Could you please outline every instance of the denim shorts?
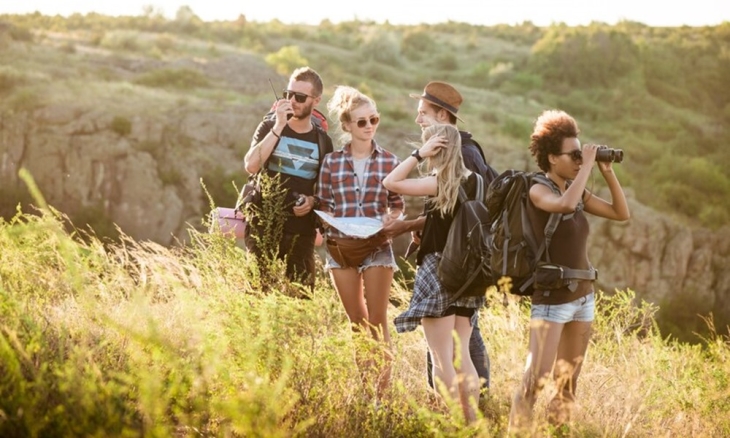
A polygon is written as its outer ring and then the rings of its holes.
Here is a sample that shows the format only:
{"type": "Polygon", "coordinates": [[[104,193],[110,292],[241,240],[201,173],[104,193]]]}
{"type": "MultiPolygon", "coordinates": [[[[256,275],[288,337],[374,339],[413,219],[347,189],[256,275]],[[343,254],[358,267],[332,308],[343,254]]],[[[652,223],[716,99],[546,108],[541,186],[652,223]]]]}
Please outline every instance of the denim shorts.
{"type": "MultiPolygon", "coordinates": [[[[395,271],[398,271],[398,266],[395,259],[391,244],[389,243],[382,246],[366,257],[358,267],[358,272],[361,273],[366,269],[370,267],[387,267],[391,268],[395,271]]],[[[336,268],[342,268],[330,255],[328,251],[326,251],[326,260],[325,271],[336,268]]]]}
{"type": "Polygon", "coordinates": [[[531,307],[531,319],[536,319],[559,323],[566,323],[574,321],[586,322],[590,322],[594,320],[595,308],[595,296],[593,291],[591,293],[568,303],[560,304],[533,304],[531,307]]]}

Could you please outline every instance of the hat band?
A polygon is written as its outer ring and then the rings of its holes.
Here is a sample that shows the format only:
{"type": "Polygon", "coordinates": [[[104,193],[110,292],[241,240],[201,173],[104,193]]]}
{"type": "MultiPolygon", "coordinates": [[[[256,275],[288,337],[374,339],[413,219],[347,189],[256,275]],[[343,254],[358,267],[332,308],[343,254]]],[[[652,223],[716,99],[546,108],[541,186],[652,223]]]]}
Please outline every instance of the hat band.
{"type": "Polygon", "coordinates": [[[424,98],[442,107],[455,115],[457,114],[458,110],[459,109],[455,107],[428,93],[424,91],[422,98],[424,98]]]}

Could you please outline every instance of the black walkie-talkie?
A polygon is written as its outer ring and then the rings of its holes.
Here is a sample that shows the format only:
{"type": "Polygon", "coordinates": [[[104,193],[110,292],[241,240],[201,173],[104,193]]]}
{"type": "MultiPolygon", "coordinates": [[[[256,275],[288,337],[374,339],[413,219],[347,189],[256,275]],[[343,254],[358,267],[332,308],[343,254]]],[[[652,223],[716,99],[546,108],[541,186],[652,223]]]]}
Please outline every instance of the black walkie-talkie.
{"type": "MultiPolygon", "coordinates": [[[[268,78],[270,85],[274,94],[276,102],[277,101],[281,99],[281,98],[278,97],[272,82],[270,78],[268,78]]],[[[294,115],[290,113],[288,114],[287,115],[287,120],[292,119],[290,118],[294,115]]]]}

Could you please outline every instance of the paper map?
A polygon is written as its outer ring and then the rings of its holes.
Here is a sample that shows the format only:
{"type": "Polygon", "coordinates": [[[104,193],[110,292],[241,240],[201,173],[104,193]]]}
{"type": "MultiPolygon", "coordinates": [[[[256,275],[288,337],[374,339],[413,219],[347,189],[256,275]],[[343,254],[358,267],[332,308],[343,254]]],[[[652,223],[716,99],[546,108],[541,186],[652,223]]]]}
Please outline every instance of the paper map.
{"type": "Polygon", "coordinates": [[[346,235],[359,238],[367,238],[375,234],[381,230],[383,226],[382,221],[377,219],[365,217],[334,217],[320,211],[316,210],[315,211],[324,222],[346,235]]]}

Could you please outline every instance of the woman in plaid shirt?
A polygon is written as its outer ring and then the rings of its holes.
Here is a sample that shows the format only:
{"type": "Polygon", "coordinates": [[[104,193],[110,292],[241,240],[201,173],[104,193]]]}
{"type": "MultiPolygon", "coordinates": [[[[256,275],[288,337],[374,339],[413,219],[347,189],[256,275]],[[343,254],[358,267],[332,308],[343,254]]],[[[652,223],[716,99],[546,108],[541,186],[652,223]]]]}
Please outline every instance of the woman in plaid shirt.
{"type": "Polygon", "coordinates": [[[460,401],[465,418],[469,423],[477,419],[472,405],[479,397],[479,377],[469,354],[469,340],[472,332],[471,319],[477,309],[485,304],[485,296],[463,296],[453,301],[439,280],[437,272],[439,262],[455,212],[459,207],[458,190],[462,186],[471,200],[475,195],[478,181],[475,174],[465,167],[461,151],[461,138],[456,126],[444,124],[434,124],[424,130],[422,136],[424,144],[399,165],[382,183],[389,189],[410,196],[428,196],[427,204],[428,210],[418,255],[419,264],[414,283],[414,292],[408,309],[394,319],[397,332],[413,331],[421,324],[433,359],[433,377],[448,387],[450,398],[460,401]],[[411,171],[423,160],[430,173],[422,178],[408,178],[411,171]],[[461,357],[461,364],[458,369],[453,365],[456,357],[461,357]],[[454,342],[452,331],[458,333],[459,343],[454,342]]]}
{"type": "MultiPolygon", "coordinates": [[[[374,138],[380,118],[374,100],[351,87],[338,86],[328,105],[332,118],[339,121],[339,127],[343,133],[344,147],[326,156],[319,175],[318,190],[320,210],[336,217],[364,217],[375,218],[386,223],[401,216],[404,205],[403,197],[399,194],[388,191],[381,182],[399,163],[398,158],[375,142],[374,138]]],[[[362,373],[367,376],[374,370],[378,373],[377,386],[377,397],[381,396],[390,383],[392,355],[390,351],[390,341],[387,312],[390,290],[394,272],[397,268],[390,240],[383,238],[357,266],[342,266],[331,256],[329,243],[326,265],[354,331],[370,330],[371,335],[385,344],[381,360],[371,357],[357,358],[362,373]]],[[[332,227],[325,232],[329,240],[346,237],[332,227]]]]}

